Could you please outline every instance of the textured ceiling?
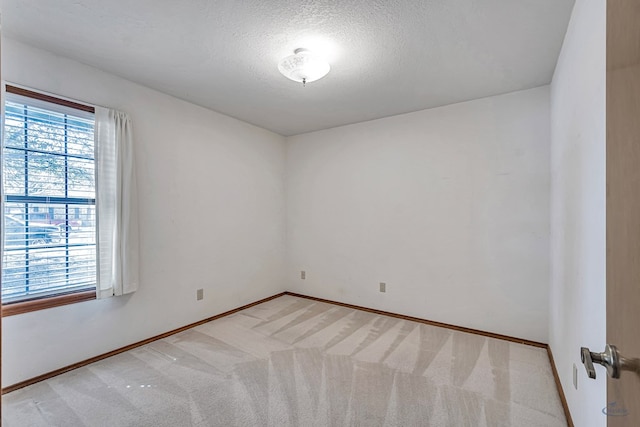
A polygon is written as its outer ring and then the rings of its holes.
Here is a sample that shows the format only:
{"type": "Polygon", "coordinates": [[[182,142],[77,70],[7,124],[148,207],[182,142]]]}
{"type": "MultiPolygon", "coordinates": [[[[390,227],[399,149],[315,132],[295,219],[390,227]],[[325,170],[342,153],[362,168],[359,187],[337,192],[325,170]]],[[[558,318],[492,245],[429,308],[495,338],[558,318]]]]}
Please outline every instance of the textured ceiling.
{"type": "Polygon", "coordinates": [[[550,82],[570,16],[573,0],[338,0],[331,1],[257,0],[188,0],[2,0],[2,30],[5,35],[113,73],[161,91],[285,135],[290,135],[388,116],[543,85],[550,82]],[[283,77],[277,70],[277,62],[300,46],[325,55],[332,66],[329,75],[304,87],[283,77]]]}

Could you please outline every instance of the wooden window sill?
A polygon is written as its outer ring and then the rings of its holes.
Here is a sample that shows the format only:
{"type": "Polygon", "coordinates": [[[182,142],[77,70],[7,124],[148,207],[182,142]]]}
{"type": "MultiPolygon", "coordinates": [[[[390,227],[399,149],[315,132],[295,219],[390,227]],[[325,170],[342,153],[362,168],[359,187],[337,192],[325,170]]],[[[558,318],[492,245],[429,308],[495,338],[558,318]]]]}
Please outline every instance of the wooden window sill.
{"type": "Polygon", "coordinates": [[[95,289],[90,291],[78,292],[70,294],[57,296],[53,296],[45,298],[28,301],[5,304],[2,305],[2,317],[16,315],[70,304],[96,299],[96,293],[95,289]]]}

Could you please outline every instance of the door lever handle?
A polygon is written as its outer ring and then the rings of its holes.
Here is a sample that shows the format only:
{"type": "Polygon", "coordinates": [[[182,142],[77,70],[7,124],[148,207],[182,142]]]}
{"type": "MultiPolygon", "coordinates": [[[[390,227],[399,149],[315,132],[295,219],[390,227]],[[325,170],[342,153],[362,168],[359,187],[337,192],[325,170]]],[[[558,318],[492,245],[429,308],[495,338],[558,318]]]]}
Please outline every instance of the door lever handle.
{"type": "Polygon", "coordinates": [[[640,375],[640,359],[636,358],[632,359],[628,359],[621,356],[615,345],[606,344],[604,352],[600,353],[592,352],[587,347],[581,347],[581,360],[586,369],[589,378],[596,379],[596,372],[594,366],[594,362],[605,367],[609,376],[615,379],[619,378],[621,371],[633,371],[640,375]]]}

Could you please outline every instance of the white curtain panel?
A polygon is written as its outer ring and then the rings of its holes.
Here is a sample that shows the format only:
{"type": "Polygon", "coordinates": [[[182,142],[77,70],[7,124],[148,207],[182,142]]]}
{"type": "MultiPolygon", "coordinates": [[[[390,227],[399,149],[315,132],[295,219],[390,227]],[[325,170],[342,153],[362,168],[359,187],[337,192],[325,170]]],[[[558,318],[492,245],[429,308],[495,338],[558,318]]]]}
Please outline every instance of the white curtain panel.
{"type": "Polygon", "coordinates": [[[96,206],[98,268],[97,281],[97,299],[131,293],[137,290],[139,279],[138,267],[139,259],[137,191],[131,121],[126,113],[100,107],[95,107],[96,206]]]}

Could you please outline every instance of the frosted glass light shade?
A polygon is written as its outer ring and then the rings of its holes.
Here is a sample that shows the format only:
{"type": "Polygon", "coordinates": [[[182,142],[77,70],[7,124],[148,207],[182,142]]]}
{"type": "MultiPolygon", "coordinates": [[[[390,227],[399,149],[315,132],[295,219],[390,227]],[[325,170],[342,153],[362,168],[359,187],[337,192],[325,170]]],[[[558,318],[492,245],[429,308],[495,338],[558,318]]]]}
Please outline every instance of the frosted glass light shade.
{"type": "Polygon", "coordinates": [[[293,55],[288,56],[281,61],[278,66],[279,71],[286,77],[294,81],[306,83],[314,81],[326,76],[330,69],[329,64],[319,57],[304,49],[296,49],[293,55]]]}

